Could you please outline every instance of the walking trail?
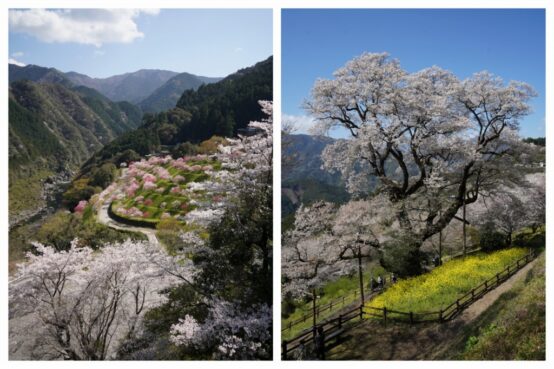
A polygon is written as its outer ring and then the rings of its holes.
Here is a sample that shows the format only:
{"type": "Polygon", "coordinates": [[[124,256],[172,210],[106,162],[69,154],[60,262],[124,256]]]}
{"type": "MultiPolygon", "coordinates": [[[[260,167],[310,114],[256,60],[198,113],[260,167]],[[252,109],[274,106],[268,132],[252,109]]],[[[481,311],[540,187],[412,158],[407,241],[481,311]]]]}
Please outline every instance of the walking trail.
{"type": "Polygon", "coordinates": [[[331,349],[327,355],[327,359],[378,360],[424,360],[443,359],[448,356],[447,352],[454,347],[463,347],[467,338],[465,333],[473,322],[484,312],[495,303],[500,296],[511,289],[515,284],[524,279],[537,261],[536,258],[499,286],[471,305],[453,320],[447,323],[438,323],[416,324],[411,326],[404,323],[389,323],[385,326],[380,321],[366,320],[360,322],[344,334],[343,343],[331,349]]]}
{"type": "MultiPolygon", "coordinates": [[[[97,221],[105,225],[114,229],[126,231],[130,231],[143,233],[147,238],[149,242],[155,245],[160,246],[160,244],[156,236],[156,231],[153,229],[141,227],[131,226],[127,225],[117,222],[109,217],[108,213],[108,209],[110,204],[110,200],[111,196],[118,193],[122,191],[121,189],[118,189],[113,192],[106,196],[105,195],[106,200],[97,208],[97,221]]],[[[124,176],[127,170],[125,167],[122,172],[122,176],[124,176]]]]}

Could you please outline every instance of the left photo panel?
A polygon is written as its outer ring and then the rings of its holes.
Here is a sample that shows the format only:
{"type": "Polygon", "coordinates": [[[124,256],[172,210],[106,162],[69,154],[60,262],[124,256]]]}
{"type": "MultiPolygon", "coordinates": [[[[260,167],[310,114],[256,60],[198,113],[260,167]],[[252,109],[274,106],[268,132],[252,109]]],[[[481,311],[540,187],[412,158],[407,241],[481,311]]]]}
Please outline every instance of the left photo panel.
{"type": "Polygon", "coordinates": [[[273,82],[272,9],[9,9],[9,107],[9,360],[272,360],[272,258],[273,82]]]}

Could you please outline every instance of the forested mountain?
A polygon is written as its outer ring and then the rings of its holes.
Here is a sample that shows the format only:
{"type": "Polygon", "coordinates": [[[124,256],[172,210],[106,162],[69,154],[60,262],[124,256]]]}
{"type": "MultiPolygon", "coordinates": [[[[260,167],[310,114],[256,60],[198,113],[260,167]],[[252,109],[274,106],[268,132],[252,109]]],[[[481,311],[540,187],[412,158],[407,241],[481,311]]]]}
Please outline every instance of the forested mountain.
{"type": "Polygon", "coordinates": [[[77,72],[62,72],[54,68],[48,68],[35,65],[19,66],[9,63],[9,82],[24,80],[39,82],[59,83],[68,87],[75,86],[84,86],[99,92],[113,101],[128,101],[141,107],[143,111],[155,113],[173,108],[176,104],[185,90],[195,90],[203,84],[213,83],[222,79],[218,77],[210,77],[198,76],[188,73],[177,73],[172,71],[143,69],[135,72],[112,76],[107,78],[93,78],[77,72]]]}
{"type": "Polygon", "coordinates": [[[326,146],[333,143],[335,139],[323,136],[314,136],[302,134],[291,134],[284,137],[283,151],[284,163],[282,170],[282,213],[284,217],[295,211],[300,204],[309,204],[318,200],[323,200],[340,203],[345,202],[350,198],[339,173],[332,173],[321,168],[322,164],[321,154],[326,146]]]}
{"type": "MultiPolygon", "coordinates": [[[[41,201],[43,182],[46,178],[58,176],[66,177],[103,146],[125,131],[136,128],[140,124],[141,112],[139,108],[127,102],[113,102],[94,90],[84,87],[73,88],[57,83],[39,83],[25,80],[10,83],[9,96],[9,146],[10,202],[10,220],[17,220],[18,213],[37,207],[41,201]]],[[[39,79],[56,74],[49,72],[39,79]]]]}
{"type": "Polygon", "coordinates": [[[273,87],[273,61],[271,57],[253,66],[240,70],[218,82],[202,86],[196,91],[189,90],[184,92],[177,104],[177,108],[187,111],[192,114],[190,124],[185,125],[178,136],[181,141],[200,141],[208,138],[215,134],[221,136],[233,136],[238,130],[246,127],[248,122],[261,119],[263,115],[259,108],[258,100],[271,100],[273,87]]]}
{"type": "Polygon", "coordinates": [[[72,82],[67,77],[64,73],[54,68],[48,68],[35,65],[28,65],[23,67],[13,64],[9,64],[9,81],[10,83],[22,80],[28,80],[38,82],[58,83],[67,86],[71,86],[72,82]]]}
{"type": "Polygon", "coordinates": [[[144,112],[148,112],[155,113],[174,108],[184,91],[190,89],[195,90],[202,85],[219,81],[221,78],[213,77],[215,78],[198,76],[188,73],[181,73],[171,78],[165,83],[154,91],[148,97],[141,101],[139,105],[144,112]]]}
{"type": "Polygon", "coordinates": [[[171,78],[177,74],[176,72],[161,70],[142,69],[135,72],[112,76],[107,78],[94,78],[81,74],[73,72],[66,73],[67,78],[72,81],[75,85],[81,85],[96,89],[110,99],[114,101],[121,101],[125,100],[136,104],[147,97],[171,78]]]}
{"type": "Polygon", "coordinates": [[[132,150],[140,155],[144,155],[156,150],[162,145],[175,145],[186,142],[196,143],[208,139],[214,135],[225,136],[232,136],[236,134],[238,129],[245,128],[249,122],[261,119],[262,115],[258,104],[258,100],[272,100],[272,57],[249,68],[243,69],[231,75],[216,83],[201,86],[197,91],[187,90],[183,94],[175,108],[156,114],[145,114],[143,118],[143,125],[136,130],[126,133],[105,147],[85,164],[85,169],[99,162],[112,159],[126,150],[132,150]]]}
{"type": "Polygon", "coordinates": [[[203,85],[196,91],[189,90],[185,91],[174,108],[157,114],[144,114],[143,123],[139,128],[126,133],[115,139],[90,158],[82,167],[80,173],[65,196],[66,204],[72,205],[76,199],[87,198],[94,190],[89,184],[93,173],[104,164],[111,163],[118,165],[122,162],[137,160],[142,156],[160,151],[161,146],[170,146],[174,154],[185,155],[188,148],[215,135],[228,137],[236,134],[239,129],[246,128],[249,122],[261,120],[263,116],[258,103],[259,100],[272,100],[273,72],[272,56],[251,67],[243,69],[213,84],[203,85]]]}

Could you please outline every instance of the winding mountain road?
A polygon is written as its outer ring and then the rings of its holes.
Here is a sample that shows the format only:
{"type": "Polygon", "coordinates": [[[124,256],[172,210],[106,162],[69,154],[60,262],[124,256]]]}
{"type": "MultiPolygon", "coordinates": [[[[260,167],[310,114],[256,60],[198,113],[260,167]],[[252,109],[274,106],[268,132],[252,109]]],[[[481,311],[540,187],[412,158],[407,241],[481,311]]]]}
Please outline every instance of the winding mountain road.
{"type": "MultiPolygon", "coordinates": [[[[110,198],[114,195],[116,195],[122,192],[121,187],[110,193],[104,198],[106,199],[103,203],[96,207],[97,211],[97,221],[100,223],[117,230],[139,232],[145,235],[149,242],[157,246],[162,246],[156,236],[156,231],[153,229],[141,227],[131,226],[117,222],[109,216],[108,211],[111,202],[110,198]]],[[[125,177],[128,168],[122,169],[121,177],[125,177]]]]}
{"type": "Polygon", "coordinates": [[[111,202],[107,201],[101,205],[98,210],[97,217],[98,222],[114,229],[119,230],[139,232],[147,236],[149,242],[158,246],[160,245],[159,241],[156,236],[156,230],[148,228],[139,227],[127,225],[117,222],[108,216],[108,209],[111,202]]]}

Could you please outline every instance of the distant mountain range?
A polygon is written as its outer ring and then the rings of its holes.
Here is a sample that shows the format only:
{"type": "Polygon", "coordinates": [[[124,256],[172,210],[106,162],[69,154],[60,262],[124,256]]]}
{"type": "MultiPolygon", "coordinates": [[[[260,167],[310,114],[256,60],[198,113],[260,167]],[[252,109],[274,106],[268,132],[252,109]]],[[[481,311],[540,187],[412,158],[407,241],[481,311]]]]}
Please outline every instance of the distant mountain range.
{"type": "Polygon", "coordinates": [[[321,154],[326,146],[335,142],[332,138],[321,136],[314,136],[302,134],[283,136],[282,154],[284,164],[282,168],[282,218],[292,213],[302,204],[309,204],[315,201],[322,200],[339,203],[346,202],[349,198],[345,185],[339,173],[332,173],[321,168],[322,164],[321,154]]]}
{"type": "Polygon", "coordinates": [[[161,145],[174,145],[185,141],[198,142],[216,135],[231,136],[252,121],[264,117],[257,100],[272,100],[273,66],[271,58],[232,74],[223,79],[197,76],[187,73],[153,70],[145,70],[102,79],[93,78],[74,72],[64,73],[56,69],[32,65],[21,67],[9,63],[9,202],[10,224],[14,224],[35,214],[46,206],[49,190],[59,183],[73,179],[73,174],[80,168],[80,176],[70,184],[82,191],[80,199],[85,199],[100,189],[90,181],[89,176],[105,163],[117,164],[123,155],[142,155],[158,150],[161,145]]]}
{"type": "Polygon", "coordinates": [[[94,78],[75,72],[62,72],[54,68],[48,68],[35,65],[29,65],[22,67],[9,63],[9,81],[14,82],[23,79],[38,82],[45,82],[58,83],[68,86],[85,86],[96,90],[113,101],[128,101],[141,107],[144,112],[158,112],[174,107],[183,92],[189,89],[196,89],[203,84],[216,82],[222,78],[197,76],[187,73],[180,73],[164,70],[142,69],[135,72],[112,76],[107,78],[94,78]]]}
{"type": "Polygon", "coordinates": [[[186,73],[181,73],[172,77],[162,85],[156,89],[146,98],[142,100],[139,104],[143,111],[148,112],[158,112],[174,108],[184,91],[189,89],[196,90],[202,85],[217,82],[222,79],[217,77],[204,77],[186,73]]]}

